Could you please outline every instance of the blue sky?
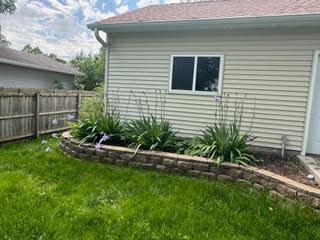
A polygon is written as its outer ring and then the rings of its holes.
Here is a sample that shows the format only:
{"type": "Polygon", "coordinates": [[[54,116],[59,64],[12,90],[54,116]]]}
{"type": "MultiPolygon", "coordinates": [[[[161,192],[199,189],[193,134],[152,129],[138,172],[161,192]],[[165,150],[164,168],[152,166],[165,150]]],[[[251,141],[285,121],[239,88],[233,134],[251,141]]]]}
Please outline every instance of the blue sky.
{"type": "Polygon", "coordinates": [[[124,13],[131,10],[152,4],[167,3],[168,1],[173,2],[176,0],[17,0],[17,11],[12,15],[0,15],[0,23],[2,27],[2,32],[12,44],[11,47],[20,50],[29,43],[33,46],[38,46],[46,53],[55,53],[62,58],[69,59],[73,57],[82,50],[85,53],[96,53],[100,47],[92,32],[86,28],[86,24],[109,17],[124,13]]]}

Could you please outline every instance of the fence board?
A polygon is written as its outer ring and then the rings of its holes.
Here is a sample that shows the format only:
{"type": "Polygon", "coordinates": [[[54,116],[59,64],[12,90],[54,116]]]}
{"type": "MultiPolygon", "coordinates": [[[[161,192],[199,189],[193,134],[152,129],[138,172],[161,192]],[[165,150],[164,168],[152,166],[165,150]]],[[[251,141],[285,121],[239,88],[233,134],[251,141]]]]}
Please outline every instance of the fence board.
{"type": "Polygon", "coordinates": [[[54,90],[32,89],[0,88],[0,142],[2,142],[34,136],[39,138],[39,135],[63,130],[67,129],[66,120],[66,115],[69,114],[77,118],[79,117],[79,108],[81,101],[96,94],[94,92],[71,90],[54,90]],[[54,124],[54,120],[57,120],[58,124],[54,124]]]}

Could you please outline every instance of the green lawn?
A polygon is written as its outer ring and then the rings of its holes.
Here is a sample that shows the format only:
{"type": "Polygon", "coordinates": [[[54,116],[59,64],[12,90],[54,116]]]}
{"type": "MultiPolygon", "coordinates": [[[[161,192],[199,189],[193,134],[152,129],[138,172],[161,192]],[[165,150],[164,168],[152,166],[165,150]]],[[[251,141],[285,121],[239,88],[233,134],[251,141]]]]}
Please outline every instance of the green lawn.
{"type": "Polygon", "coordinates": [[[31,141],[19,144],[14,144],[0,148],[0,239],[146,239],[242,239],[294,239],[305,240],[320,239],[320,216],[308,208],[298,204],[268,197],[267,193],[251,189],[245,186],[233,183],[210,182],[183,177],[80,161],[67,157],[60,152],[57,140],[49,140],[48,145],[42,145],[40,141],[31,141]],[[49,145],[54,150],[48,153],[44,150],[49,145]]]}

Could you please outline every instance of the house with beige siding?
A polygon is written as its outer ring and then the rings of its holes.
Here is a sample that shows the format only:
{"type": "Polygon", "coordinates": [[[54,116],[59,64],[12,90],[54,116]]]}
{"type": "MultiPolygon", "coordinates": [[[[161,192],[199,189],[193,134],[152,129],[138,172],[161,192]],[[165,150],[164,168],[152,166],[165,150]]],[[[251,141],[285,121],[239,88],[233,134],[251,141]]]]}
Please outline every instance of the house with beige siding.
{"type": "Polygon", "coordinates": [[[8,48],[0,47],[0,87],[11,88],[23,88],[54,89],[60,86],[66,89],[73,89],[75,76],[81,74],[81,73],[68,64],[61,63],[49,58],[42,54],[33,54],[8,48]]]}
{"type": "Polygon", "coordinates": [[[194,136],[199,134],[201,129],[213,121],[214,110],[213,97],[222,95],[223,93],[247,95],[244,112],[244,128],[249,128],[252,120],[252,111],[256,112],[251,130],[256,138],[254,145],[262,149],[273,150],[281,149],[285,143],[285,148],[302,154],[320,154],[320,7],[320,0],[219,0],[158,5],[149,6],[87,25],[90,29],[94,30],[97,38],[106,48],[106,64],[105,87],[107,98],[111,98],[116,90],[121,111],[128,118],[135,118],[139,115],[137,108],[128,105],[130,92],[149,94],[148,101],[156,101],[155,89],[166,91],[166,118],[170,120],[182,136],[194,136]],[[102,39],[100,32],[106,32],[106,39],[102,39]]]}

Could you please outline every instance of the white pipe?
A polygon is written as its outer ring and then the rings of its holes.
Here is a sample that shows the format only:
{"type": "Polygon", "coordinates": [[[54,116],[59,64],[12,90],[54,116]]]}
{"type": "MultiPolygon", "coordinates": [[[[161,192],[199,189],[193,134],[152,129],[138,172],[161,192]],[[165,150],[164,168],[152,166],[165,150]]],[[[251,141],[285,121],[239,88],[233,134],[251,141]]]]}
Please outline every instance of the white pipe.
{"type": "Polygon", "coordinates": [[[285,156],[285,152],[286,146],[288,140],[286,136],[282,136],[282,149],[281,156],[284,157],[285,156]]]}

